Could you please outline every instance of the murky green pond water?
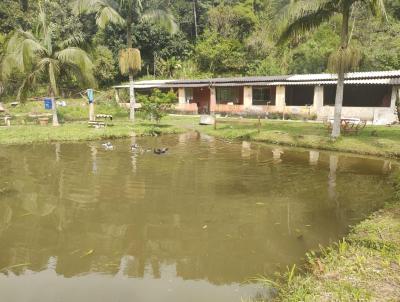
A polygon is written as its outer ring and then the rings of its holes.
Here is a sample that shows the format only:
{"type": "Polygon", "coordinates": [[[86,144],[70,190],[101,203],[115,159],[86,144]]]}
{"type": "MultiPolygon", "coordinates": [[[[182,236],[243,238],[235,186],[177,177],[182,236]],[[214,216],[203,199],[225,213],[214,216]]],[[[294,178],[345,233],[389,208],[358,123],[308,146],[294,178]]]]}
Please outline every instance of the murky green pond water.
{"type": "Polygon", "coordinates": [[[259,293],[266,295],[266,290],[254,285],[241,283],[261,273],[270,276],[276,271],[283,271],[288,264],[301,263],[306,251],[337,240],[347,233],[349,225],[354,224],[382,205],[392,193],[387,177],[394,165],[388,161],[361,158],[309,151],[302,151],[245,143],[225,143],[193,133],[177,136],[114,141],[114,150],[105,150],[99,142],[31,145],[0,147],[0,301],[15,302],[42,302],[71,301],[75,302],[128,301],[196,302],[205,301],[233,302],[259,293]],[[129,150],[133,142],[146,149],[157,147],[170,147],[165,155],[129,150]]]}

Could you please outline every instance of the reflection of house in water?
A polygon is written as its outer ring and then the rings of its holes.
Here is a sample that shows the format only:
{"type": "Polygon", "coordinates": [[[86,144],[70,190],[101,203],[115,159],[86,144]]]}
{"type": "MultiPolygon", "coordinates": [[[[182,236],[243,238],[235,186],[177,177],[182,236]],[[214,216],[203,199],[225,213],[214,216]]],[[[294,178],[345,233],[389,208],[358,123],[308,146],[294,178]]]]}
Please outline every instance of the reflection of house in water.
{"type": "Polygon", "coordinates": [[[276,148],[272,150],[273,158],[275,163],[279,163],[282,162],[281,157],[283,153],[284,155],[284,151],[283,150],[279,148],[276,148]]]}
{"type": "Polygon", "coordinates": [[[251,154],[251,143],[249,142],[243,141],[242,144],[242,158],[250,158],[251,154]]]}
{"type": "Polygon", "coordinates": [[[319,156],[320,151],[319,153],[319,151],[311,150],[309,152],[309,159],[310,165],[316,165],[318,164],[319,156]]]}
{"type": "Polygon", "coordinates": [[[338,156],[334,155],[331,155],[329,158],[329,182],[328,180],[329,186],[329,195],[330,199],[335,200],[336,194],[336,181],[337,173],[336,173],[338,165],[338,156]]]}
{"type": "MultiPolygon", "coordinates": [[[[270,76],[231,78],[223,78],[196,80],[170,80],[142,81],[134,83],[136,90],[140,93],[151,93],[152,89],[168,90],[173,89],[177,94],[179,100],[175,110],[181,112],[201,114],[206,113],[251,114],[264,114],[272,112],[287,113],[305,115],[314,115],[320,120],[333,117],[335,93],[336,94],[337,75],[325,74],[307,74],[303,75],[270,76]]],[[[395,109],[396,96],[399,92],[400,82],[400,71],[382,71],[380,72],[366,72],[350,73],[346,74],[342,115],[346,117],[355,117],[377,124],[387,124],[397,120],[395,109]]],[[[115,86],[116,92],[120,89],[128,89],[128,85],[115,86]]]]}

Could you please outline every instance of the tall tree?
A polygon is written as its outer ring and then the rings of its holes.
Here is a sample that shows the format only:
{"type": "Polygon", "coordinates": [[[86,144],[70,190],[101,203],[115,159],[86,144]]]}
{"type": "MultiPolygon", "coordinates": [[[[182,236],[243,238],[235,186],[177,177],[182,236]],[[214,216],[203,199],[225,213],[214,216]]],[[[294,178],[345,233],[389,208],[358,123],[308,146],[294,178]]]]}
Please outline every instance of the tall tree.
{"type": "Polygon", "coordinates": [[[356,5],[365,6],[375,16],[386,16],[385,6],[383,0],[323,0],[301,1],[291,1],[291,8],[288,24],[280,36],[279,43],[283,43],[292,37],[313,29],[319,26],[338,13],[341,17],[341,41],[339,50],[332,54],[329,61],[330,69],[334,69],[338,75],[338,79],[336,92],[334,116],[334,123],[332,133],[332,138],[336,138],[340,136],[340,132],[341,116],[343,100],[345,74],[358,63],[359,59],[358,51],[349,46],[350,44],[349,25],[352,11],[356,5]]]}
{"type": "Polygon", "coordinates": [[[57,114],[56,103],[54,99],[59,93],[59,83],[62,77],[68,76],[74,78],[78,78],[80,83],[93,85],[95,81],[93,77],[93,65],[87,53],[80,48],[75,46],[78,38],[73,36],[59,43],[54,42],[53,26],[48,21],[48,16],[39,1],[39,25],[37,31],[34,33],[28,31],[16,30],[8,42],[6,48],[4,56],[1,64],[2,78],[6,80],[10,79],[14,72],[17,71],[23,74],[24,78],[18,92],[17,99],[24,97],[29,89],[40,79],[45,78],[49,81],[48,90],[53,102],[53,126],[59,126],[57,114]]]}
{"type": "Polygon", "coordinates": [[[130,118],[133,122],[135,118],[135,109],[134,76],[136,72],[140,70],[141,66],[141,59],[139,50],[133,48],[132,33],[132,26],[134,23],[144,19],[152,20],[160,24],[172,32],[176,31],[176,25],[173,17],[168,8],[168,3],[162,1],[130,0],[118,0],[116,4],[113,0],[75,0],[74,4],[74,8],[77,13],[96,13],[96,22],[100,28],[105,28],[110,23],[124,25],[126,29],[126,34],[127,48],[121,51],[119,60],[121,73],[128,73],[129,77],[130,113],[130,118]]]}

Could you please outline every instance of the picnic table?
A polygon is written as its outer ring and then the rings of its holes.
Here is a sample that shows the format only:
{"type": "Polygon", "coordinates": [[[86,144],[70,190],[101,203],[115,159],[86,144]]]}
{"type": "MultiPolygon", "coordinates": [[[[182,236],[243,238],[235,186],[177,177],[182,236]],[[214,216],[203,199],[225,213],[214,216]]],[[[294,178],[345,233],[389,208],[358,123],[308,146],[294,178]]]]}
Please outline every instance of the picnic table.
{"type": "MultiPolygon", "coordinates": [[[[358,118],[342,118],[340,123],[341,131],[344,134],[356,134],[356,135],[363,129],[364,129],[366,125],[366,121],[358,118]]],[[[329,119],[328,119],[326,123],[325,122],[328,131],[330,132],[331,131],[333,126],[334,120],[333,118],[329,119]]]]}

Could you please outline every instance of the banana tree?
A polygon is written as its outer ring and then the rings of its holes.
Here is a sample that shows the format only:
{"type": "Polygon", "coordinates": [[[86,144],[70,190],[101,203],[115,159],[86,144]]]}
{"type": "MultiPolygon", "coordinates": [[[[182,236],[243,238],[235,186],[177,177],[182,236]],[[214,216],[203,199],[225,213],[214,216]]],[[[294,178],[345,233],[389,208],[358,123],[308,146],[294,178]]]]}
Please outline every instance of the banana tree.
{"type": "Polygon", "coordinates": [[[4,80],[9,80],[16,70],[25,76],[18,90],[17,100],[24,98],[28,90],[32,88],[39,79],[48,79],[48,92],[52,99],[53,126],[59,126],[55,98],[59,93],[59,83],[62,76],[67,76],[78,79],[78,83],[93,85],[95,81],[93,74],[93,65],[87,53],[79,47],[73,46],[79,42],[79,38],[73,37],[60,43],[55,43],[51,24],[47,20],[47,15],[39,1],[39,26],[35,33],[19,29],[14,32],[7,44],[3,60],[1,64],[2,76],[4,80]]]}
{"type": "Polygon", "coordinates": [[[130,119],[134,122],[135,116],[135,109],[134,76],[141,68],[141,63],[140,50],[133,48],[132,33],[132,25],[144,19],[153,21],[161,25],[172,33],[176,31],[177,27],[173,17],[168,8],[168,3],[142,0],[74,0],[73,5],[74,12],[79,14],[84,13],[96,13],[96,22],[99,27],[103,29],[110,23],[122,25],[126,28],[126,36],[127,48],[120,51],[119,62],[121,73],[129,75],[130,114],[130,119]]]}
{"type": "Polygon", "coordinates": [[[356,6],[363,6],[371,12],[373,16],[380,17],[387,17],[383,0],[315,0],[311,1],[305,0],[291,2],[288,24],[281,34],[279,41],[280,45],[292,37],[311,30],[328,21],[335,15],[341,15],[341,33],[340,31],[341,41],[340,46],[337,52],[333,53],[329,59],[329,69],[334,70],[338,75],[335,103],[333,131],[331,135],[334,139],[340,136],[340,132],[341,116],[343,100],[345,74],[357,65],[360,59],[359,51],[351,47],[350,44],[349,25],[352,11],[356,6]]]}

